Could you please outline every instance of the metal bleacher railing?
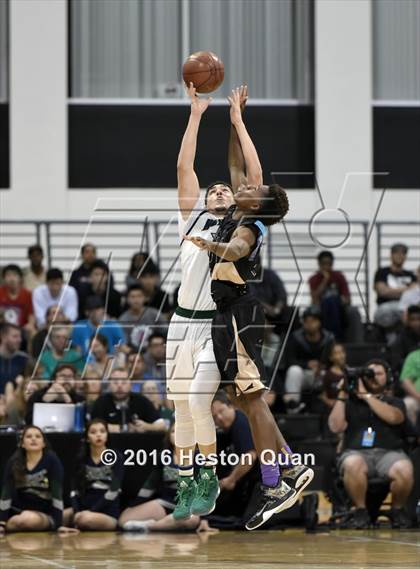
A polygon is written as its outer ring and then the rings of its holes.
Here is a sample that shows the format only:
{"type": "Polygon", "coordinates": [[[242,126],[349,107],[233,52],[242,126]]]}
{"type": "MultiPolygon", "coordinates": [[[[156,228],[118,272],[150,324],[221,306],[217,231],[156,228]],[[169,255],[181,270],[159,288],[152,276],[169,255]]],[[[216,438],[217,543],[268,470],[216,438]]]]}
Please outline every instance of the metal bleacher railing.
{"type": "MultiPolygon", "coordinates": [[[[2,221],[0,232],[0,264],[16,263],[22,266],[27,265],[26,253],[29,245],[39,243],[44,249],[46,266],[60,267],[67,277],[79,263],[80,249],[84,243],[91,242],[97,246],[98,256],[110,263],[117,288],[123,290],[132,255],[141,250],[148,251],[159,265],[164,288],[172,292],[180,281],[179,248],[179,239],[176,221],[137,219],[120,221],[114,219],[96,218],[90,221],[84,220],[15,221],[10,220],[2,221]]],[[[316,270],[316,255],[321,248],[315,244],[310,234],[308,220],[292,220],[271,228],[263,251],[264,266],[272,268],[280,275],[287,289],[290,304],[299,293],[299,305],[309,304],[308,276],[316,270]]],[[[369,309],[370,301],[368,227],[368,221],[352,221],[351,233],[343,246],[333,250],[336,259],[335,268],[343,272],[348,280],[355,305],[369,309]]],[[[389,246],[396,241],[404,241],[410,248],[410,257],[419,258],[420,248],[420,222],[380,222],[376,224],[377,238],[376,267],[389,262],[389,246]]],[[[343,233],[343,222],[319,222],[326,241],[343,233]]]]}

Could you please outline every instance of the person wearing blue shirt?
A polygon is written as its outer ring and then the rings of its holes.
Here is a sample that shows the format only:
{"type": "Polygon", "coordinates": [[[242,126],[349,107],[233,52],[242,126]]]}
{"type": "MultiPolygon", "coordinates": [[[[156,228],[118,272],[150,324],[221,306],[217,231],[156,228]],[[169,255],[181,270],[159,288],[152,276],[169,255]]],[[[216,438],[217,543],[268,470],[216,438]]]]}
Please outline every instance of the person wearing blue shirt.
{"type": "Polygon", "coordinates": [[[114,354],[116,346],[125,344],[125,335],[120,325],[114,320],[105,319],[105,308],[103,300],[99,297],[95,296],[90,296],[86,301],[86,309],[87,319],[78,321],[74,324],[72,336],[72,346],[80,349],[83,356],[87,356],[89,354],[91,338],[98,332],[107,338],[108,342],[108,349],[110,354],[114,354]]]}

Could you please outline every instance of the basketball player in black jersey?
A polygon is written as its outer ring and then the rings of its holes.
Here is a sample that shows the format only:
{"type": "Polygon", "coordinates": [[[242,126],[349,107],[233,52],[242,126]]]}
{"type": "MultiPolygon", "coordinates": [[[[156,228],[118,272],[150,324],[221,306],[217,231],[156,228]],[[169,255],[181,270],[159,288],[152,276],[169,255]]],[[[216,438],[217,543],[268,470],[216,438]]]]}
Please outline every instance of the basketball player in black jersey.
{"type": "Polygon", "coordinates": [[[233,91],[230,99],[231,107],[231,120],[237,131],[246,162],[260,165],[248,177],[248,184],[242,184],[234,197],[235,205],[231,206],[221,223],[212,242],[199,237],[185,237],[202,249],[208,250],[211,276],[211,292],[218,311],[212,322],[212,337],[215,356],[224,385],[234,385],[239,404],[248,416],[256,449],[260,459],[262,479],[262,499],[255,513],[246,524],[247,530],[255,529],[267,521],[272,515],[292,506],[313,477],[313,471],[305,466],[292,466],[290,460],[291,451],[280,432],[263,395],[266,388],[264,384],[265,372],[261,354],[265,321],[264,313],[261,305],[248,289],[247,282],[255,279],[260,272],[260,251],[267,226],[277,223],[286,215],[289,206],[286,192],[276,184],[268,186],[263,185],[261,168],[256,150],[247,132],[240,113],[238,91],[233,91]],[[279,459],[286,467],[281,478],[278,458],[280,452],[283,456],[279,459]]]}

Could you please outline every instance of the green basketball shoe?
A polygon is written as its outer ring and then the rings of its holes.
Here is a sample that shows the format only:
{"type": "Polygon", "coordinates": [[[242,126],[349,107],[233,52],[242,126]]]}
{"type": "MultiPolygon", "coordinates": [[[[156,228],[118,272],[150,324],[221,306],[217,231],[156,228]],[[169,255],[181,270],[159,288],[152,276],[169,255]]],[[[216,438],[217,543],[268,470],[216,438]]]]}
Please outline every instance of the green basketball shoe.
{"type": "Polygon", "coordinates": [[[210,514],[215,508],[216,500],[220,493],[218,478],[212,469],[202,469],[200,475],[195,494],[191,507],[191,513],[200,516],[204,516],[210,514]]]}
{"type": "Polygon", "coordinates": [[[190,518],[191,514],[191,506],[196,493],[197,485],[194,478],[179,476],[177,483],[176,506],[173,512],[173,516],[176,521],[190,518]]]}

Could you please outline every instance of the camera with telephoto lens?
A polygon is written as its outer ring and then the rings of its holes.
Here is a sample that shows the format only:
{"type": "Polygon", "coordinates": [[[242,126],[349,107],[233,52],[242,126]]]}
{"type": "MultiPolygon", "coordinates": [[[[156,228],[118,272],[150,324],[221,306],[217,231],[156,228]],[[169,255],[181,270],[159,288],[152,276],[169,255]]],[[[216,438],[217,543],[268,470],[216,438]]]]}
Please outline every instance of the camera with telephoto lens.
{"type": "Polygon", "coordinates": [[[353,368],[349,367],[346,367],[345,372],[345,387],[346,391],[350,394],[355,394],[358,392],[358,388],[359,378],[362,382],[367,391],[369,391],[369,388],[367,384],[368,380],[374,379],[375,375],[374,370],[368,367],[357,367],[353,368]]]}

